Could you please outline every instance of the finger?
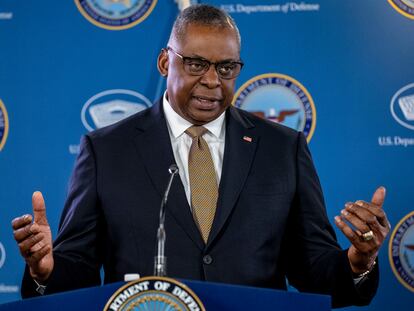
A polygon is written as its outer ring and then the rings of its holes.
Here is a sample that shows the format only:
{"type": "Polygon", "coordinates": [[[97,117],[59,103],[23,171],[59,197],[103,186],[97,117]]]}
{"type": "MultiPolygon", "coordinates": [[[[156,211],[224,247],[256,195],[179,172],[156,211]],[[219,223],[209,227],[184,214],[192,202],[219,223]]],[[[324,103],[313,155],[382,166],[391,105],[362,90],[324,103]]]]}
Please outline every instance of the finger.
{"type": "MultiPolygon", "coordinates": [[[[44,239],[44,235],[42,233],[38,233],[40,234],[32,235],[20,243],[18,244],[21,255],[25,258],[26,258],[32,255],[32,247],[33,247],[44,239]]],[[[39,250],[39,249],[40,248],[36,249],[39,250]]]]}
{"type": "Polygon", "coordinates": [[[34,253],[38,251],[43,248],[43,247],[45,244],[43,237],[42,239],[31,247],[29,251],[31,252],[29,253],[34,253]]]}
{"type": "Polygon", "coordinates": [[[31,256],[26,258],[26,261],[28,264],[32,269],[34,268],[33,266],[35,265],[48,254],[51,250],[51,246],[47,244],[45,244],[41,249],[36,252],[31,254],[31,256]]]}
{"type": "Polygon", "coordinates": [[[356,229],[355,231],[359,237],[361,236],[363,232],[366,232],[370,230],[369,226],[357,216],[354,214],[349,212],[345,209],[344,208],[341,212],[341,217],[347,221],[356,229]]]}
{"type": "Polygon", "coordinates": [[[29,224],[13,232],[15,240],[19,243],[30,236],[31,235],[39,233],[41,231],[39,225],[35,224],[29,224]]]}
{"type": "MultiPolygon", "coordinates": [[[[363,234],[372,231],[374,234],[374,238],[368,241],[373,245],[377,245],[381,241],[383,241],[384,237],[384,228],[380,224],[377,217],[368,211],[363,205],[357,204],[347,203],[346,211],[353,211],[352,214],[357,215],[357,219],[364,224],[362,226],[357,228],[361,231],[356,233],[359,235],[360,241],[365,243],[368,242],[363,239],[363,234]]],[[[350,222],[354,225],[358,221],[354,220],[354,223],[350,222]]],[[[363,204],[371,204],[365,202],[363,204]]],[[[352,216],[348,216],[349,219],[352,216]]]]}
{"type": "Polygon", "coordinates": [[[34,222],[38,223],[40,225],[48,225],[48,223],[46,215],[46,209],[44,199],[41,192],[37,191],[33,193],[32,200],[33,209],[34,217],[34,222]]]}
{"type": "Polygon", "coordinates": [[[365,209],[371,212],[376,214],[374,218],[370,216],[365,219],[370,229],[374,231],[376,237],[383,241],[390,230],[391,226],[388,220],[384,211],[380,208],[370,203],[365,202],[361,201],[357,201],[355,205],[360,206],[360,209],[365,209]]]}
{"type": "Polygon", "coordinates": [[[376,219],[372,218],[373,217],[367,214],[368,219],[367,217],[368,223],[370,225],[377,225],[377,223],[384,227],[388,227],[389,225],[388,218],[387,220],[386,214],[382,208],[371,203],[359,200],[360,201],[355,202],[356,207],[350,207],[351,209],[355,208],[354,211],[355,211],[359,210],[362,214],[364,209],[368,211],[376,217],[376,219]],[[368,222],[371,221],[371,223],[368,222]],[[360,207],[359,209],[357,208],[360,207]]]}
{"type": "Polygon", "coordinates": [[[385,199],[386,191],[385,187],[381,186],[382,187],[377,188],[373,195],[372,200],[371,198],[371,203],[375,204],[377,206],[382,207],[385,199]]]}
{"type": "Polygon", "coordinates": [[[377,220],[376,216],[372,213],[370,211],[367,203],[362,201],[358,201],[357,203],[346,203],[345,208],[346,211],[358,217],[361,221],[365,223],[369,226],[372,223],[377,222],[377,220]]]}
{"type": "Polygon", "coordinates": [[[359,200],[354,203],[356,205],[366,209],[371,213],[377,217],[379,218],[383,218],[385,215],[385,213],[383,209],[379,206],[372,204],[374,203],[370,203],[360,200],[359,200]]]}
{"type": "Polygon", "coordinates": [[[28,214],[27,214],[20,217],[18,217],[12,220],[12,226],[13,230],[16,230],[27,225],[31,223],[32,220],[32,216],[28,214]]]}
{"type": "Polygon", "coordinates": [[[358,236],[358,234],[352,230],[352,228],[347,225],[339,216],[335,216],[335,223],[336,225],[342,232],[355,248],[356,249],[361,252],[366,253],[370,253],[374,252],[378,250],[377,244],[378,244],[377,238],[374,236],[373,240],[367,241],[362,240],[362,236],[358,236]]]}
{"type": "Polygon", "coordinates": [[[337,216],[333,219],[335,219],[335,223],[337,226],[348,239],[353,245],[359,244],[361,241],[359,237],[339,216],[337,216]]]}

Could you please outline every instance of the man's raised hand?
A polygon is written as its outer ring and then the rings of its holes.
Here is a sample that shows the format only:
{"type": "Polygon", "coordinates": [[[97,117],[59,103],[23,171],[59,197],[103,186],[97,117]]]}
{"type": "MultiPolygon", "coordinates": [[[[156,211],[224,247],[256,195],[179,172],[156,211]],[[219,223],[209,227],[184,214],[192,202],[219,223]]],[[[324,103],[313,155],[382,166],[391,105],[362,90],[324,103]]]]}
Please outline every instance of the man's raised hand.
{"type": "Polygon", "coordinates": [[[24,258],[30,269],[30,273],[33,278],[39,282],[45,282],[49,277],[53,269],[54,265],[52,250],[52,239],[51,230],[47,220],[45,203],[41,192],[38,191],[34,192],[32,197],[33,215],[25,215],[15,218],[12,223],[14,238],[18,244],[21,255],[24,258]]]}

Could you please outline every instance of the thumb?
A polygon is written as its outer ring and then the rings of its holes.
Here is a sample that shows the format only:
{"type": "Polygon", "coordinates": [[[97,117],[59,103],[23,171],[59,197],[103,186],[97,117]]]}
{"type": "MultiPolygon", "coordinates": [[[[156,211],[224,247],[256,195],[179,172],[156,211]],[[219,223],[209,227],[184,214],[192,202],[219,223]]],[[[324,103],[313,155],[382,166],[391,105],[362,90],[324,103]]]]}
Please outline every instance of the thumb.
{"type": "Polygon", "coordinates": [[[385,199],[386,190],[385,187],[381,186],[382,187],[377,188],[375,192],[372,197],[371,202],[376,205],[381,207],[382,206],[385,199]]]}
{"type": "Polygon", "coordinates": [[[35,222],[40,225],[48,225],[48,223],[46,215],[46,209],[44,199],[42,194],[40,191],[36,191],[35,193],[34,191],[32,198],[32,202],[34,217],[34,222],[35,222]]]}

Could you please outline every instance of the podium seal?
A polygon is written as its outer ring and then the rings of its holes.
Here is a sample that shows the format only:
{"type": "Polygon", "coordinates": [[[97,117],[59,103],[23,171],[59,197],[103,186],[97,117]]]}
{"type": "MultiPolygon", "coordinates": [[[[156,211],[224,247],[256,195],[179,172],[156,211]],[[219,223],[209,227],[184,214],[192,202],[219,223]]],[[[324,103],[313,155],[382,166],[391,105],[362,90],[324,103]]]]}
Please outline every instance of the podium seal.
{"type": "Polygon", "coordinates": [[[173,279],[164,277],[145,277],[138,280],[128,283],[117,290],[108,301],[103,311],[147,310],[146,311],[158,310],[183,311],[205,311],[204,306],[194,292],[185,285],[173,279]]]}
{"type": "Polygon", "coordinates": [[[393,231],[389,244],[389,256],[391,267],[395,275],[402,285],[414,293],[414,212],[412,212],[402,218],[393,231]]]}

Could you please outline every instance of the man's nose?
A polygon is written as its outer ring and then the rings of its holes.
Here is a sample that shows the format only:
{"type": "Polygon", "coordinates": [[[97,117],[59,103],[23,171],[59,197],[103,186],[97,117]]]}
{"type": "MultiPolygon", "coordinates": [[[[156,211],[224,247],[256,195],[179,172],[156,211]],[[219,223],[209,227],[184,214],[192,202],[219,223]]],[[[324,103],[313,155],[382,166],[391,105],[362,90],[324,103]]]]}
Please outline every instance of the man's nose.
{"type": "Polygon", "coordinates": [[[200,83],[207,86],[209,88],[215,88],[222,84],[219,76],[214,65],[212,64],[209,68],[207,72],[201,77],[200,83]]]}

